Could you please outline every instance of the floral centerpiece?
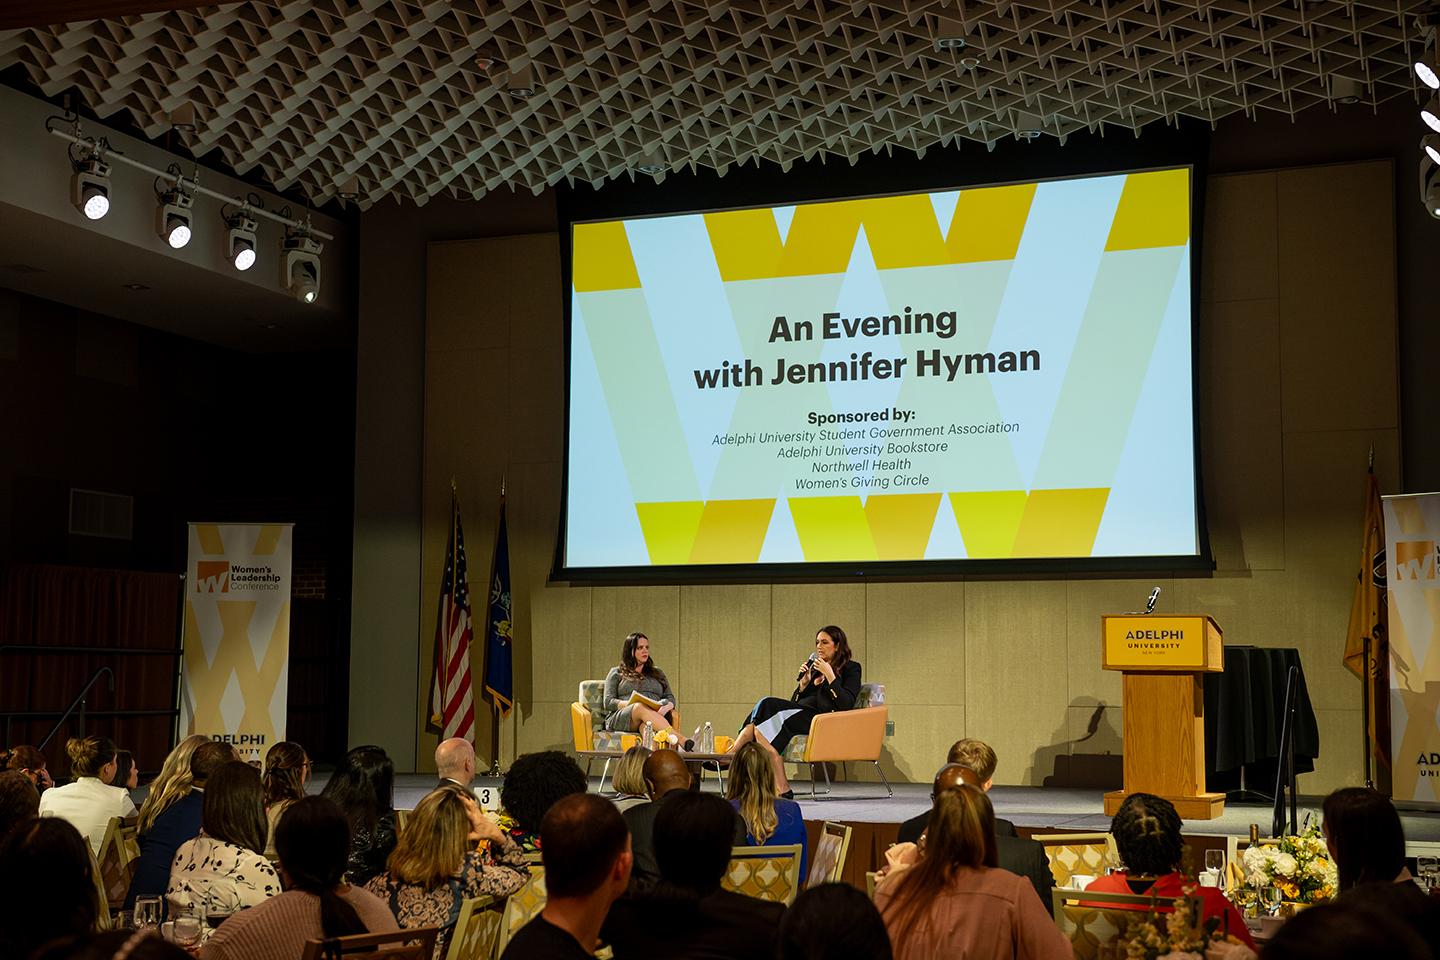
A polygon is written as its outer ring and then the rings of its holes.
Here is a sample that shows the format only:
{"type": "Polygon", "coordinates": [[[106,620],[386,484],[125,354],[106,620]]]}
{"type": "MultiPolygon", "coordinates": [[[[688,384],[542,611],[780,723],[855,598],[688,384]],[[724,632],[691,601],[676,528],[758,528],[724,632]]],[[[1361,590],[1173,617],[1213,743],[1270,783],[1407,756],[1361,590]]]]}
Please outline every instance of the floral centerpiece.
{"type": "Polygon", "coordinates": [[[1332,899],[1338,887],[1337,871],[1317,826],[1313,824],[1301,834],[1282,837],[1274,844],[1254,844],[1247,848],[1241,857],[1245,882],[1240,889],[1252,892],[1268,886],[1278,887],[1286,901],[1309,904],[1332,899]]]}
{"type": "Polygon", "coordinates": [[[1255,953],[1235,936],[1219,932],[1220,917],[1202,920],[1203,902],[1198,884],[1192,881],[1182,886],[1182,895],[1173,901],[1174,910],[1161,918],[1154,900],[1145,920],[1133,921],[1116,938],[1116,955],[1135,960],[1255,960],[1255,953]]]}

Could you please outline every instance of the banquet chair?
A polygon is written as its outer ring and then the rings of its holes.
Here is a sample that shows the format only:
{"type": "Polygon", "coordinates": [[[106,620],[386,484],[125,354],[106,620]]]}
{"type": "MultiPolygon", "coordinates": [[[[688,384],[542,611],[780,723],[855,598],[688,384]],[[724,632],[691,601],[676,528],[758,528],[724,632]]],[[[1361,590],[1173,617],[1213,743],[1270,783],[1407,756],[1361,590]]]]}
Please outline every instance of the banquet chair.
{"type": "Polygon", "coordinates": [[[104,891],[102,899],[112,912],[122,908],[132,877],[133,865],[130,853],[124,838],[122,818],[112,817],[107,826],[97,857],[99,876],[104,891]]]}
{"type": "Polygon", "coordinates": [[[395,809],[395,815],[396,829],[397,833],[403,832],[408,822],[408,817],[413,811],[410,809],[395,809]]]}
{"type": "Polygon", "coordinates": [[[851,761],[873,762],[887,791],[887,795],[864,798],[846,795],[844,799],[888,799],[893,797],[893,791],[879,763],[888,716],[888,707],[884,705],[885,689],[883,684],[864,683],[852,710],[820,714],[813,717],[808,733],[791,738],[783,755],[785,762],[810,765],[811,793],[796,798],[813,800],[832,799],[828,763],[844,764],[851,761]],[[818,763],[824,776],[826,788],[822,791],[815,790],[815,771],[818,763]]]}
{"type": "Polygon", "coordinates": [[[1108,860],[1118,855],[1113,837],[1110,833],[1093,832],[1091,833],[1033,834],[1031,839],[1039,841],[1044,847],[1056,886],[1062,888],[1069,887],[1072,876],[1100,876],[1105,874],[1108,860]]]}
{"type": "Polygon", "coordinates": [[[113,926],[113,915],[109,905],[108,894],[102,875],[99,861],[89,843],[85,843],[90,859],[90,874],[95,891],[97,908],[94,932],[109,932],[113,926]]]}
{"type": "Polygon", "coordinates": [[[722,879],[722,887],[726,890],[759,899],[791,905],[799,892],[799,875],[802,844],[785,845],[733,847],[730,862],[722,879]]]}
{"type": "Polygon", "coordinates": [[[814,856],[810,859],[809,870],[804,885],[807,890],[825,883],[840,882],[851,838],[852,828],[843,824],[825,821],[817,841],[814,856]]]}
{"type": "Polygon", "coordinates": [[[877,871],[867,871],[865,875],[867,896],[873,903],[878,877],[877,871]]]}
{"type": "Polygon", "coordinates": [[[531,864],[529,879],[514,893],[507,898],[504,905],[495,946],[495,956],[501,956],[514,934],[543,910],[548,897],[545,881],[545,870],[543,865],[531,864]]]}
{"type": "Polygon", "coordinates": [[[504,904],[489,895],[463,900],[445,960],[490,960],[494,956],[504,904]]]}
{"type": "Polygon", "coordinates": [[[1143,922],[1148,917],[1134,907],[1148,911],[1153,901],[1149,895],[1091,892],[1057,886],[1052,892],[1052,912],[1058,927],[1070,940],[1075,960],[1096,960],[1113,955],[1113,941],[1132,922],[1143,922]],[[1104,904],[1113,904],[1119,909],[1106,909],[1104,904]]]}
{"type": "Polygon", "coordinates": [[[363,955],[365,960],[431,960],[439,927],[429,926],[332,938],[318,938],[305,940],[300,960],[337,960],[345,954],[363,955]]]}

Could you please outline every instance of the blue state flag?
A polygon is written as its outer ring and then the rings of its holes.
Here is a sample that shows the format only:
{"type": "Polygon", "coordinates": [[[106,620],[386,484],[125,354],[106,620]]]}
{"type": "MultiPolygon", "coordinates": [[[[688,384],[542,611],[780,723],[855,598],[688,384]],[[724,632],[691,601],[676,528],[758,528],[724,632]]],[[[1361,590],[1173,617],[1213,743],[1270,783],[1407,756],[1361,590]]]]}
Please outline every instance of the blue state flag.
{"type": "Polygon", "coordinates": [[[513,706],[512,665],[512,607],[504,497],[502,495],[490,594],[486,650],[485,690],[500,708],[502,718],[507,717],[513,706]]]}

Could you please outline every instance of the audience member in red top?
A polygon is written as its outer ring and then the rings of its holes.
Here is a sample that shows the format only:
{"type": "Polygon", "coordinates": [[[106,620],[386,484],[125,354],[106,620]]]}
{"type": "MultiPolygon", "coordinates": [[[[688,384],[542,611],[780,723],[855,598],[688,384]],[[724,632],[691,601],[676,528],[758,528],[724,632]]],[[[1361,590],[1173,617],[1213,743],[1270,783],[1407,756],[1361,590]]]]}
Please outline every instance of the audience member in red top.
{"type": "MultiPolygon", "coordinates": [[[[1151,794],[1133,793],[1126,798],[1112,820],[1111,830],[1126,870],[1095,879],[1085,889],[1098,892],[1154,895],[1163,913],[1174,909],[1167,903],[1182,895],[1182,887],[1191,881],[1176,869],[1183,859],[1184,844],[1178,813],[1169,801],[1151,794]]],[[[1204,918],[1220,917],[1220,932],[1234,936],[1252,950],[1255,946],[1242,916],[1219,888],[1199,887],[1199,893],[1205,898],[1204,918]]],[[[1107,909],[1149,910],[1148,906],[1107,905],[1107,909]]]]}
{"type": "Polygon", "coordinates": [[[593,960],[600,930],[612,905],[627,888],[631,867],[630,836],[625,822],[612,803],[595,795],[576,793],[556,801],[542,818],[540,832],[548,895],[542,914],[521,928],[510,942],[501,960],[593,960]]]}

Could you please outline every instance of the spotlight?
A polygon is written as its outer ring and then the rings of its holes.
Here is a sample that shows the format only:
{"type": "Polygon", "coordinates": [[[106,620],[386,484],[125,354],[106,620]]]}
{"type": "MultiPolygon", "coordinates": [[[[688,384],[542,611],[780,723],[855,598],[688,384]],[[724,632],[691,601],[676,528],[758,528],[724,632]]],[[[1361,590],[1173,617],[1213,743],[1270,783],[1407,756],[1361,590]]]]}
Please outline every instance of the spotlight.
{"type": "Polygon", "coordinates": [[[533,96],[535,91],[533,84],[531,67],[527,66],[518,70],[510,69],[507,81],[507,91],[511,96],[521,99],[527,99],[533,96]]]}
{"type": "Polygon", "coordinates": [[[1363,94],[1363,86],[1360,82],[1350,78],[1334,74],[1331,79],[1331,91],[1334,102],[1347,105],[1360,102],[1363,94]]]}
{"type": "Polygon", "coordinates": [[[1432,162],[1440,165],[1440,135],[1434,134],[1429,134],[1422,138],[1421,144],[1424,150],[1432,162]]]}
{"type": "Polygon", "coordinates": [[[108,212],[110,204],[108,195],[109,187],[109,166],[97,158],[92,158],[80,162],[71,180],[71,203],[90,220],[102,219],[108,212]]]}
{"type": "Polygon", "coordinates": [[[248,270],[256,260],[256,232],[257,222],[243,213],[238,213],[225,219],[229,229],[227,241],[227,255],[235,268],[242,271],[248,270]]]}
{"type": "Polygon", "coordinates": [[[1043,134],[1043,120],[1038,115],[1016,111],[1014,115],[1015,135],[1018,139],[1031,140],[1037,138],[1043,134]]]}
{"type": "Polygon", "coordinates": [[[1432,131],[1440,132],[1440,98],[1432,98],[1426,106],[1421,111],[1420,115],[1422,120],[1432,131]]]}
{"type": "Polygon", "coordinates": [[[196,111],[193,103],[185,102],[170,112],[169,117],[171,130],[191,132],[196,131],[196,111]]]}
{"type": "Polygon", "coordinates": [[[281,287],[303,303],[313,303],[318,297],[321,275],[321,265],[319,257],[324,245],[302,233],[290,233],[285,236],[281,243],[282,256],[281,287]]]}
{"type": "Polygon", "coordinates": [[[1440,90],[1440,69],[1437,69],[1436,54],[1434,47],[1430,47],[1415,62],[1413,67],[1417,77],[1428,87],[1433,90],[1440,90]]]}
{"type": "Polygon", "coordinates": [[[934,43],[937,50],[960,49],[965,46],[964,34],[965,30],[963,23],[957,19],[945,17],[938,17],[934,43]]]}
{"type": "Polygon", "coordinates": [[[352,175],[340,184],[337,191],[337,195],[341,200],[354,201],[359,199],[361,195],[361,191],[360,182],[358,176],[352,175]]]}
{"type": "Polygon", "coordinates": [[[638,172],[657,176],[666,172],[665,159],[663,153],[658,149],[652,149],[644,154],[640,159],[636,168],[638,172]]]}
{"type": "Polygon", "coordinates": [[[1419,192],[1421,200],[1428,214],[1435,218],[1440,220],[1440,168],[1426,156],[1419,161],[1419,192]]]}
{"type": "Polygon", "coordinates": [[[176,187],[159,195],[159,206],[157,210],[157,234],[173,248],[178,249],[183,247],[191,240],[192,231],[191,227],[193,198],[176,187]]]}

